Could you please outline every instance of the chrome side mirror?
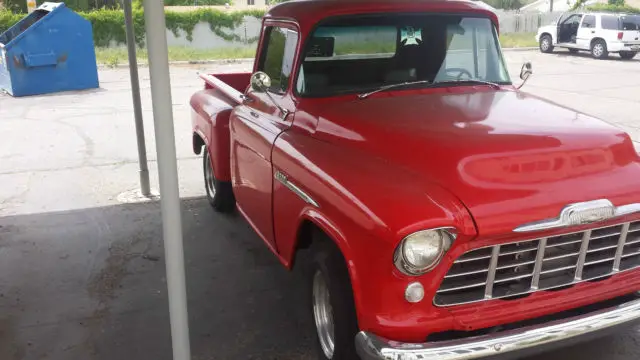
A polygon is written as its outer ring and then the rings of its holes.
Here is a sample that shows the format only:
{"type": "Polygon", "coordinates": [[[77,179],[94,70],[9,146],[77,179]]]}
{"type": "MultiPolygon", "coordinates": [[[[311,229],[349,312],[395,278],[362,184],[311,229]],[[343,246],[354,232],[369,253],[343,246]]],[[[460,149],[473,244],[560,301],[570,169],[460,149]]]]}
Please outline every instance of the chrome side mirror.
{"type": "Polygon", "coordinates": [[[271,87],[271,80],[268,74],[262,71],[258,71],[252,75],[250,81],[250,85],[252,90],[258,93],[264,93],[278,110],[280,111],[282,119],[286,119],[290,112],[290,111],[282,107],[272,96],[268,91],[271,87]]]}
{"type": "Polygon", "coordinates": [[[529,62],[525,62],[527,63],[524,63],[521,69],[520,75],[520,79],[523,80],[522,84],[517,88],[519,89],[525,84],[529,77],[533,74],[532,69],[532,64],[529,62]]]}
{"type": "Polygon", "coordinates": [[[267,91],[271,86],[271,80],[268,74],[260,71],[255,73],[251,77],[250,84],[253,91],[263,93],[267,91]]]}

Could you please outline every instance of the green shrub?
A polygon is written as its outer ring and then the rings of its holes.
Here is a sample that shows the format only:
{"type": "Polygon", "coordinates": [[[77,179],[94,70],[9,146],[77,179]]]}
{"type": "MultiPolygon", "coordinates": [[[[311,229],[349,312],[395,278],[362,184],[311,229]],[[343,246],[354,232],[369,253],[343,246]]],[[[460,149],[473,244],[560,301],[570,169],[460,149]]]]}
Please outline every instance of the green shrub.
{"type": "Polygon", "coordinates": [[[591,11],[604,12],[627,13],[636,14],[640,14],[640,9],[636,8],[626,5],[619,5],[605,4],[599,3],[593,5],[587,6],[587,9],[591,11]]]}
{"type": "MultiPolygon", "coordinates": [[[[264,15],[264,11],[254,10],[231,12],[225,12],[213,9],[198,9],[193,11],[183,12],[166,11],[166,26],[177,36],[180,29],[187,34],[187,39],[191,41],[194,28],[200,22],[208,23],[212,32],[229,41],[241,41],[240,37],[230,32],[241,25],[244,17],[249,16],[260,18],[264,15]]],[[[114,9],[103,9],[87,12],[79,12],[79,14],[91,22],[93,28],[95,46],[108,46],[113,41],[119,43],[126,43],[126,37],[123,11],[114,9]]],[[[143,47],[145,34],[144,23],[144,13],[138,1],[134,5],[133,15],[136,39],[138,45],[143,47]]],[[[15,14],[7,10],[1,10],[0,15],[0,33],[5,31],[22,18],[25,14],[15,14]]],[[[257,37],[247,40],[251,43],[257,41],[257,37]]]]}

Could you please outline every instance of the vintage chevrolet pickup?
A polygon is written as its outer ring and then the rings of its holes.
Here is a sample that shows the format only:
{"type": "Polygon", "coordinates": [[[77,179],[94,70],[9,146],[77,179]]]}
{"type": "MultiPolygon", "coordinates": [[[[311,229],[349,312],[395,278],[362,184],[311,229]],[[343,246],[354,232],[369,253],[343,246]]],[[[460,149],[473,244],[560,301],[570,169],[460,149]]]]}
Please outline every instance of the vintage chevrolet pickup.
{"type": "MultiPolygon", "coordinates": [[[[264,17],[253,73],[202,75],[206,87],[192,96],[193,151],[203,155],[204,179],[207,197],[215,211],[239,211],[285,267],[308,270],[309,316],[316,328],[318,357],[326,359],[473,359],[489,356],[519,356],[591,338],[635,323],[640,317],[640,159],[626,133],[595,118],[521,92],[510,80],[498,39],[497,15],[471,1],[415,0],[298,0],[275,6],[264,17]]],[[[530,67],[525,66],[520,77],[526,80],[530,67]]]]}

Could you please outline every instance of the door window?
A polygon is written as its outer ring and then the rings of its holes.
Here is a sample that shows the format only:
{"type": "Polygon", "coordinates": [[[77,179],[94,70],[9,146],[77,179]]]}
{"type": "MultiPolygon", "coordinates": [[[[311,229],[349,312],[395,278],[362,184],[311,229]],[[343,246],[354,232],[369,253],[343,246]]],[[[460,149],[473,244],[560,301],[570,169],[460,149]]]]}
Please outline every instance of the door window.
{"type": "Polygon", "coordinates": [[[264,48],[258,69],[268,74],[271,79],[271,86],[269,90],[276,93],[284,93],[288,89],[289,81],[293,68],[298,36],[297,32],[286,28],[274,27],[268,27],[265,31],[266,34],[264,48]]]}
{"type": "Polygon", "coordinates": [[[588,15],[584,16],[581,26],[583,28],[595,28],[596,23],[596,19],[594,15],[588,15]]]}

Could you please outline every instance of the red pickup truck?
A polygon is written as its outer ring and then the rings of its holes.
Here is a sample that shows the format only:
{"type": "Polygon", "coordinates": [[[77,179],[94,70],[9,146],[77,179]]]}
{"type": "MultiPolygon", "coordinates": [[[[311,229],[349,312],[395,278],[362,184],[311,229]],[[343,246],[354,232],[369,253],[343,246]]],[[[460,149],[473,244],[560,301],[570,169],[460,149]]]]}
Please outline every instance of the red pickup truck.
{"type": "MultiPolygon", "coordinates": [[[[521,92],[510,80],[498,40],[499,23],[495,14],[474,2],[432,0],[315,0],[290,2],[275,6],[264,17],[253,73],[202,75],[206,87],[192,96],[193,152],[202,154],[207,197],[216,211],[239,211],[285,267],[308,269],[309,314],[314,320],[320,359],[473,359],[489,356],[519,356],[598,336],[640,320],[640,159],[626,133],[597,119],[521,92]]],[[[524,67],[520,78],[527,79],[530,67],[524,67]]]]}

